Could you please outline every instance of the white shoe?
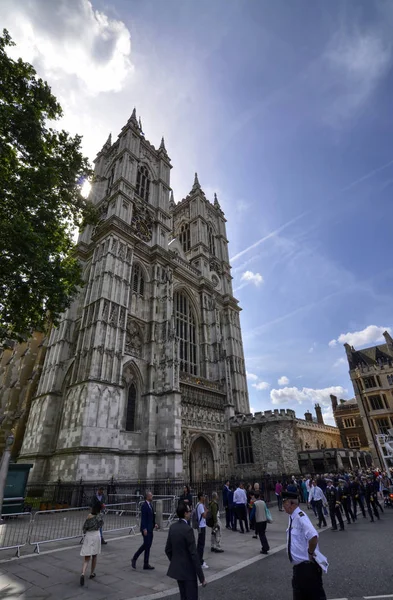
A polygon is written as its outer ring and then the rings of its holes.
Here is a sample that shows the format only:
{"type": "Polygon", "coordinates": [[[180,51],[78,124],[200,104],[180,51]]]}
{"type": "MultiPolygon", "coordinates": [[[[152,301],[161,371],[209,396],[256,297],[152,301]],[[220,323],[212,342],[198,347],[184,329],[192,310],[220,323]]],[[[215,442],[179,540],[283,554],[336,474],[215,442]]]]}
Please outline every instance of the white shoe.
{"type": "Polygon", "coordinates": [[[202,568],[207,569],[209,568],[207,564],[205,562],[202,564],[202,568]]]}

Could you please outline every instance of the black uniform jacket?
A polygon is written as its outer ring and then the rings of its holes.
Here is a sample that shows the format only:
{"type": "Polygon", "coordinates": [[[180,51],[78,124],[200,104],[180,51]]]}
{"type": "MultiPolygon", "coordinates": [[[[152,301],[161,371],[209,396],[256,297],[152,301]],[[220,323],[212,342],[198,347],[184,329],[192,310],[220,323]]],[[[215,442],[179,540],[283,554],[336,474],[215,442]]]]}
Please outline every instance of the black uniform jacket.
{"type": "Polygon", "coordinates": [[[165,551],[170,561],[170,565],[167,574],[170,577],[180,581],[187,580],[196,580],[198,576],[201,583],[204,581],[204,575],[201,567],[200,560],[197,553],[193,530],[184,520],[180,520],[172,525],[169,530],[165,551]]]}

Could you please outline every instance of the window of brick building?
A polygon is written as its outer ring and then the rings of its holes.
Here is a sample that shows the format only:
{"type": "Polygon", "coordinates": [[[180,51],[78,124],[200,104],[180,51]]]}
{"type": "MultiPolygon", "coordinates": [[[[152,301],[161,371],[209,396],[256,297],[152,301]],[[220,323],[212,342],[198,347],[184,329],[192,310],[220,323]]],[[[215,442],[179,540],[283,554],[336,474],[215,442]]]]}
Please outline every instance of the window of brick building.
{"type": "Polygon", "coordinates": [[[374,377],[372,376],[373,377],[368,377],[363,379],[364,385],[365,385],[365,389],[369,389],[375,387],[376,387],[376,381],[374,377]]]}
{"type": "Polygon", "coordinates": [[[380,418],[374,420],[374,425],[376,434],[383,434],[387,435],[390,428],[390,423],[389,418],[380,418]]]}
{"type": "Polygon", "coordinates": [[[237,459],[237,463],[240,464],[254,463],[252,444],[250,431],[241,431],[236,433],[236,443],[237,459]]]}
{"type": "Polygon", "coordinates": [[[347,439],[348,447],[356,449],[356,448],[360,448],[361,444],[360,445],[360,440],[359,436],[348,436],[347,439]]]}
{"type": "Polygon", "coordinates": [[[370,404],[370,410],[378,410],[383,409],[385,408],[381,396],[378,395],[368,396],[369,406],[370,404]]]}
{"type": "Polygon", "coordinates": [[[344,428],[352,428],[356,426],[355,418],[344,418],[343,420],[343,424],[344,428]]]}

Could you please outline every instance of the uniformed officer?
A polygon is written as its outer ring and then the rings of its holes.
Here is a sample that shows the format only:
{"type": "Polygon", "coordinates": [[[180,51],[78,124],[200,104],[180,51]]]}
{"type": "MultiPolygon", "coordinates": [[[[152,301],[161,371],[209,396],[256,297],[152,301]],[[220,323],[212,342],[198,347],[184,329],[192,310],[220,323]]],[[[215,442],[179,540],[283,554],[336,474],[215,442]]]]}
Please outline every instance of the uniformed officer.
{"type": "Polygon", "coordinates": [[[380,520],[378,509],[376,503],[376,495],[374,485],[373,476],[371,475],[367,481],[366,477],[363,477],[362,480],[365,490],[365,496],[368,514],[369,514],[371,522],[374,522],[374,518],[373,513],[378,520],[380,520]]]}
{"type": "Polygon", "coordinates": [[[289,560],[293,565],[293,576],[292,580],[293,596],[293,600],[326,600],[326,595],[323,588],[322,577],[322,570],[315,559],[315,553],[318,548],[318,534],[307,515],[301,511],[298,505],[298,498],[296,493],[284,491],[282,494],[284,511],[289,515],[289,522],[287,532],[287,547],[289,560]]]}
{"type": "Polygon", "coordinates": [[[333,480],[329,478],[327,480],[327,486],[325,494],[328,502],[329,508],[329,512],[331,520],[332,526],[332,531],[338,531],[336,518],[338,520],[340,527],[340,531],[344,531],[344,525],[341,513],[341,504],[338,497],[338,493],[336,489],[333,484],[333,480]]]}
{"type": "Polygon", "coordinates": [[[353,502],[353,508],[355,519],[357,519],[357,505],[359,505],[361,511],[364,519],[366,516],[365,511],[362,499],[362,486],[359,481],[357,477],[351,476],[351,481],[350,486],[351,494],[353,502]]]}
{"type": "Polygon", "coordinates": [[[351,518],[354,523],[355,521],[355,517],[352,510],[351,503],[351,495],[350,491],[349,486],[345,479],[339,478],[338,495],[338,499],[341,503],[347,520],[347,525],[351,524],[351,518]]]}

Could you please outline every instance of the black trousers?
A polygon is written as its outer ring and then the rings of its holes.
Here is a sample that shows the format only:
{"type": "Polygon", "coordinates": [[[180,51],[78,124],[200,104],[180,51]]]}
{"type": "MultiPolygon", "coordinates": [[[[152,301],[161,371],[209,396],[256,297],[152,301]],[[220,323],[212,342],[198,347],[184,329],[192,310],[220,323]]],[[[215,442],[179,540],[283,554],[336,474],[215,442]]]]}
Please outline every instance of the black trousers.
{"type": "Polygon", "coordinates": [[[206,527],[200,527],[199,530],[197,544],[197,550],[201,565],[202,565],[204,561],[203,557],[205,545],[206,535],[206,527]]]}
{"type": "Polygon", "coordinates": [[[255,530],[260,540],[262,548],[262,551],[266,552],[270,550],[269,545],[266,537],[266,533],[267,521],[262,521],[264,522],[256,522],[255,525],[255,530]]]}
{"type": "Polygon", "coordinates": [[[342,500],[342,504],[348,524],[350,524],[352,518],[352,521],[355,521],[355,517],[351,507],[351,499],[352,498],[348,497],[342,500]]]}
{"type": "Polygon", "coordinates": [[[342,516],[340,507],[332,504],[333,505],[329,505],[329,512],[333,529],[337,529],[337,520],[338,520],[340,528],[340,529],[344,529],[344,524],[342,516]]]}
{"type": "Polygon", "coordinates": [[[373,512],[378,521],[380,519],[376,503],[375,502],[375,501],[368,500],[366,499],[367,510],[371,520],[372,521],[374,520],[373,516],[373,512]]]}
{"type": "Polygon", "coordinates": [[[317,511],[318,517],[318,525],[321,526],[322,522],[326,527],[327,523],[325,517],[323,513],[323,505],[322,500],[318,500],[316,501],[315,502],[314,500],[317,511]]]}
{"type": "Polygon", "coordinates": [[[228,506],[225,507],[226,523],[226,527],[228,527],[232,528],[233,524],[233,510],[228,506]]]}
{"type": "Polygon", "coordinates": [[[180,600],[198,600],[198,586],[196,578],[195,580],[178,580],[178,584],[180,593],[180,600]]]}
{"type": "Polygon", "coordinates": [[[239,520],[239,523],[240,529],[243,533],[244,532],[243,521],[245,522],[245,527],[247,532],[249,531],[248,524],[246,508],[247,507],[243,504],[237,504],[234,508],[234,516],[233,529],[236,530],[237,526],[237,520],[239,520]]]}
{"type": "Polygon", "coordinates": [[[132,559],[136,561],[140,555],[144,552],[144,565],[148,565],[149,563],[150,550],[152,545],[153,539],[153,532],[148,532],[146,536],[143,536],[143,543],[134,555],[132,559]]]}
{"type": "Polygon", "coordinates": [[[326,595],[323,588],[322,575],[322,569],[314,562],[306,561],[294,566],[293,571],[292,585],[293,591],[293,600],[326,600],[326,595]]]}
{"type": "Polygon", "coordinates": [[[359,495],[355,496],[353,496],[353,500],[354,514],[355,520],[357,517],[357,504],[359,504],[360,509],[362,513],[363,517],[366,517],[363,501],[361,496],[359,495]]]}

